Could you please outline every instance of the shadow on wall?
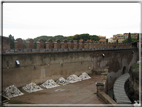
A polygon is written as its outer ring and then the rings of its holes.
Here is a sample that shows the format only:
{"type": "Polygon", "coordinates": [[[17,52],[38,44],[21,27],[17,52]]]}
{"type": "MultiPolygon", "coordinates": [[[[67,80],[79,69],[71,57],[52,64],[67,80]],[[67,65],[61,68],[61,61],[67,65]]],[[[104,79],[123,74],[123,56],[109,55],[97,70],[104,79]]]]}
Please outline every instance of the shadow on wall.
{"type": "Polygon", "coordinates": [[[122,71],[122,75],[126,73],[126,67],[124,66],[122,71]]]}

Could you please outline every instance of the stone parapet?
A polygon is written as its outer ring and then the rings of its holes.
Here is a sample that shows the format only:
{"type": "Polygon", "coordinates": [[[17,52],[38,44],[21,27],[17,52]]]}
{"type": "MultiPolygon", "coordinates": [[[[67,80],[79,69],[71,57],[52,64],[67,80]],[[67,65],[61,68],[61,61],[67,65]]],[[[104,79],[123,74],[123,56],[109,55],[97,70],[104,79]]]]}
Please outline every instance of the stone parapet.
{"type": "Polygon", "coordinates": [[[49,40],[45,42],[46,46],[46,49],[52,49],[53,47],[53,42],[50,38],[49,40]]]}
{"type": "MultiPolygon", "coordinates": [[[[36,41],[36,49],[51,49],[49,50],[54,49],[74,49],[81,50],[79,49],[84,50],[92,50],[103,49],[103,50],[108,48],[112,49],[113,48],[128,48],[132,47],[132,44],[128,43],[130,44],[126,43],[117,43],[119,44],[114,43],[98,42],[97,41],[93,42],[87,41],[87,42],[75,40],[71,40],[69,41],[65,40],[63,41],[57,40],[53,42],[51,39],[46,41],[46,43],[43,39],[39,39],[41,40],[36,41]]],[[[20,38],[19,38],[14,41],[15,45],[15,49],[23,49],[23,40],[20,38]]],[[[33,39],[28,39],[30,40],[26,40],[26,49],[34,49],[35,47],[35,43],[33,39]]],[[[7,40],[8,41],[7,45],[5,44],[4,46],[7,46],[3,48],[3,50],[10,49],[10,42],[7,40]]]]}
{"type": "Polygon", "coordinates": [[[34,40],[32,39],[30,39],[26,41],[26,49],[34,49],[34,40]]]}
{"type": "Polygon", "coordinates": [[[44,49],[44,40],[42,39],[41,39],[36,42],[37,46],[37,49],[44,49]]]}
{"type": "Polygon", "coordinates": [[[14,41],[15,45],[15,49],[23,49],[23,40],[20,38],[19,38],[14,41]]]}
{"type": "Polygon", "coordinates": [[[96,83],[97,91],[97,96],[101,98],[106,104],[117,104],[115,101],[104,92],[104,83],[102,82],[98,82],[96,83]]]}
{"type": "Polygon", "coordinates": [[[116,103],[117,104],[114,100],[105,93],[103,92],[99,92],[98,96],[107,104],[115,104],[113,105],[114,107],[116,103]]]}

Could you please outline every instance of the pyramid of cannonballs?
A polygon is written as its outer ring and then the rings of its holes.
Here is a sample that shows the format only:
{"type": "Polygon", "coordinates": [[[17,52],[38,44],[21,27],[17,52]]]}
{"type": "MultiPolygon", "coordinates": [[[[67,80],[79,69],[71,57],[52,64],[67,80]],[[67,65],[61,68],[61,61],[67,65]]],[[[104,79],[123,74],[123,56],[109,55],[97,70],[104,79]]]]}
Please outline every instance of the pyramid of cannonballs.
{"type": "Polygon", "coordinates": [[[70,82],[68,83],[72,83],[76,82],[81,81],[81,78],[74,74],[72,75],[71,75],[66,79],[70,82]]]}
{"type": "Polygon", "coordinates": [[[44,87],[48,89],[48,88],[52,88],[60,86],[61,85],[58,85],[53,79],[49,79],[51,80],[48,80],[42,84],[40,86],[44,87]]]}
{"type": "Polygon", "coordinates": [[[23,95],[23,94],[18,88],[13,85],[12,85],[8,87],[4,90],[4,95],[10,98],[19,96],[23,95]]]}
{"type": "Polygon", "coordinates": [[[57,84],[64,85],[69,84],[69,82],[62,77],[60,77],[56,82],[57,84]]]}
{"type": "Polygon", "coordinates": [[[79,76],[82,80],[90,79],[91,77],[85,72],[83,73],[79,76]]]}
{"type": "Polygon", "coordinates": [[[26,86],[22,87],[26,92],[30,93],[38,91],[43,90],[42,88],[34,83],[28,83],[30,84],[26,84],[26,86]]]}

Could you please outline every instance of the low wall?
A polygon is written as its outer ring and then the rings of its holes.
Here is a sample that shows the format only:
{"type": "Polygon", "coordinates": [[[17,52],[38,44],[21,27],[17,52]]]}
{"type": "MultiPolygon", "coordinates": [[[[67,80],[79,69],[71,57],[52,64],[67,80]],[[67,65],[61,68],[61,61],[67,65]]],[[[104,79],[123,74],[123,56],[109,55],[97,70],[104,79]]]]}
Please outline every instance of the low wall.
{"type": "Polygon", "coordinates": [[[2,55],[2,63],[3,69],[2,67],[3,73],[2,72],[3,78],[3,89],[4,89],[8,86],[13,84],[18,87],[20,87],[31,82],[34,82],[38,84],[45,82],[48,79],[52,79],[56,80],[60,78],[61,77],[67,78],[69,75],[74,74],[79,75],[84,72],[90,73],[103,71],[103,70],[105,66],[109,66],[108,78],[107,85],[108,85],[106,89],[111,89],[113,85],[113,80],[114,80],[121,75],[122,75],[122,70],[125,65],[126,69],[126,73],[127,71],[128,70],[131,64],[135,63],[138,59],[138,50],[136,49],[130,49],[126,50],[112,50],[108,51],[104,50],[94,51],[93,50],[89,51],[78,51],[56,52],[52,52],[22,53],[7,53],[2,55]],[[20,67],[17,67],[15,63],[16,60],[19,60],[20,64],[20,67]],[[103,52],[105,55],[105,57],[102,57],[103,52]],[[134,51],[134,53],[131,52],[134,51]],[[60,64],[63,63],[63,65],[60,64]]]}
{"type": "Polygon", "coordinates": [[[98,95],[106,104],[117,104],[114,100],[105,93],[103,92],[99,92],[98,95]]]}

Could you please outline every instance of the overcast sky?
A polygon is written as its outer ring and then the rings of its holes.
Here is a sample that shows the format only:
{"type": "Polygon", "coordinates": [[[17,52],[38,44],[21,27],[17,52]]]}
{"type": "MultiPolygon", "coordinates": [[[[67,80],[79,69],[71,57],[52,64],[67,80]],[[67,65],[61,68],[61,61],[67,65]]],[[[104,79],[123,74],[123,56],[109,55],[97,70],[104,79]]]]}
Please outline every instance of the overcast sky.
{"type": "Polygon", "coordinates": [[[132,33],[136,33],[140,32],[140,23],[141,17],[140,13],[141,5],[138,3],[3,3],[3,36],[9,36],[9,33],[13,35],[15,39],[18,38],[26,39],[29,38],[34,38],[38,36],[44,35],[51,36],[61,35],[66,36],[72,36],[76,34],[88,33],[91,35],[96,35],[105,36],[108,38],[113,37],[114,34],[132,33]]]}

